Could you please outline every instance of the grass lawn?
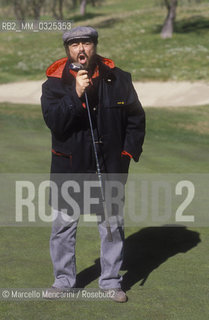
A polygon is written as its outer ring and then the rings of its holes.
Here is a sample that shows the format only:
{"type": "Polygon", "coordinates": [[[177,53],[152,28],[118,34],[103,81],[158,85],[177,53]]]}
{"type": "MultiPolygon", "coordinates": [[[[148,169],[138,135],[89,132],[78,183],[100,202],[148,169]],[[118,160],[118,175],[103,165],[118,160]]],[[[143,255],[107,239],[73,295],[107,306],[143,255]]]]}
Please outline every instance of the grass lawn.
{"type": "MultiPolygon", "coordinates": [[[[150,228],[140,229],[140,226],[126,228],[126,243],[129,255],[134,259],[137,267],[134,271],[129,267],[122,272],[127,282],[129,300],[127,304],[121,305],[108,301],[80,301],[0,302],[0,312],[2,320],[32,319],[49,320],[53,319],[92,320],[119,319],[182,320],[207,320],[209,311],[208,298],[208,270],[209,228],[188,229],[176,228],[172,229],[150,228]],[[131,234],[135,241],[130,241],[131,234]],[[140,285],[145,279],[144,285],[140,285]]],[[[209,173],[208,157],[209,119],[208,114],[209,106],[190,108],[146,108],[147,122],[147,134],[142,157],[139,164],[132,164],[130,173],[209,173]]],[[[49,171],[50,159],[50,135],[43,121],[39,106],[7,104],[0,104],[1,154],[0,163],[1,173],[45,173],[49,171]]],[[[49,253],[48,243],[50,234],[50,228],[28,228],[2,227],[0,229],[1,241],[0,252],[1,288],[34,288],[51,286],[53,280],[52,269],[49,253]]],[[[94,268],[94,262],[99,256],[99,235],[96,229],[79,227],[77,238],[77,259],[78,273],[88,268],[94,268]]],[[[93,280],[86,287],[97,288],[97,278],[93,276],[93,280]]]]}
{"type": "MultiPolygon", "coordinates": [[[[119,67],[132,73],[134,80],[190,80],[200,80],[209,81],[209,71],[208,67],[209,57],[209,5],[207,0],[200,3],[186,2],[178,7],[174,37],[165,41],[160,38],[160,30],[166,15],[166,9],[159,5],[160,1],[152,0],[133,0],[129,1],[117,0],[106,0],[103,6],[94,7],[88,6],[86,19],[80,18],[75,11],[65,13],[65,19],[73,20],[73,26],[82,25],[91,25],[99,30],[99,39],[98,52],[102,55],[113,59],[119,67]]],[[[41,32],[37,33],[25,32],[20,33],[10,32],[0,32],[1,45],[0,70],[0,83],[13,81],[43,79],[47,67],[54,61],[65,56],[60,33],[41,32]]],[[[0,7],[0,16],[3,12],[0,7]]],[[[6,16],[2,16],[3,21],[6,16]]],[[[45,18],[50,19],[47,15],[45,18]]]]}

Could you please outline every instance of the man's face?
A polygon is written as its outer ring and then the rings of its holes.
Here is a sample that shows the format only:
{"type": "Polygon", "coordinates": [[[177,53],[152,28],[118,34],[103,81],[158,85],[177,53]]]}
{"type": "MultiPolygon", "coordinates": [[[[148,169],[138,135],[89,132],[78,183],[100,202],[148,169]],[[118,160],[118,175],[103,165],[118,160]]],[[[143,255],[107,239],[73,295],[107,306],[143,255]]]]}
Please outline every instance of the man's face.
{"type": "Polygon", "coordinates": [[[77,40],[79,41],[74,42],[68,46],[69,50],[69,55],[73,62],[77,62],[83,65],[86,70],[90,65],[96,53],[96,48],[95,44],[91,41],[81,40],[77,40]]]}

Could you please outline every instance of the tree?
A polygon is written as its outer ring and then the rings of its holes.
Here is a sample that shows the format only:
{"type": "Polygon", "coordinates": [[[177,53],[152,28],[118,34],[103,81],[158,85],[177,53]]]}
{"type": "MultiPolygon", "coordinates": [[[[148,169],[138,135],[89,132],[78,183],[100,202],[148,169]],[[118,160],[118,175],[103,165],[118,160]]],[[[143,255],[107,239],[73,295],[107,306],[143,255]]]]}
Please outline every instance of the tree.
{"type": "Polygon", "coordinates": [[[86,8],[87,0],[81,0],[80,3],[80,13],[83,17],[84,16],[86,12],[86,8]]]}
{"type": "Polygon", "coordinates": [[[63,18],[63,4],[64,0],[53,0],[52,10],[53,16],[54,18],[58,20],[62,20],[63,18]],[[56,10],[57,5],[57,1],[58,3],[58,14],[56,10]]]}
{"type": "Polygon", "coordinates": [[[91,3],[92,6],[95,7],[97,3],[99,5],[100,5],[102,1],[103,0],[80,0],[80,13],[83,17],[86,13],[86,7],[87,3],[91,3]]]}
{"type": "MultiPolygon", "coordinates": [[[[161,33],[161,37],[164,39],[173,37],[172,36],[174,27],[174,23],[176,18],[176,11],[178,3],[178,0],[163,0],[163,2],[167,9],[167,16],[164,22],[163,27],[161,33]]],[[[202,1],[200,0],[194,0],[199,3],[202,1]]],[[[190,2],[193,0],[188,0],[186,1],[190,2]]],[[[183,0],[182,1],[183,3],[183,0]]]]}
{"type": "Polygon", "coordinates": [[[64,13],[72,12],[72,8],[74,11],[78,6],[80,9],[80,13],[83,17],[86,13],[86,9],[87,3],[91,4],[93,6],[100,5],[105,0],[0,0],[0,5],[2,4],[12,9],[17,20],[24,21],[32,18],[35,20],[39,20],[42,12],[43,12],[47,15],[52,15],[54,19],[60,20],[64,20],[64,13]]]}
{"type": "Polygon", "coordinates": [[[18,20],[25,21],[26,18],[31,17],[35,19],[35,20],[39,20],[40,16],[40,13],[45,0],[12,0],[13,7],[14,9],[14,13],[17,19],[18,20]]]}
{"type": "Polygon", "coordinates": [[[14,0],[13,2],[14,8],[14,12],[17,19],[17,20],[21,20],[24,21],[25,19],[25,13],[26,15],[25,9],[21,2],[22,1],[14,0]]]}
{"type": "Polygon", "coordinates": [[[171,38],[173,33],[173,27],[176,16],[176,9],[178,4],[178,0],[164,0],[166,6],[168,11],[167,16],[164,23],[161,33],[161,37],[164,39],[167,38],[171,38]]]}
{"type": "MultiPolygon", "coordinates": [[[[53,0],[52,3],[52,9],[53,17],[57,19],[63,19],[63,8],[65,3],[65,8],[68,7],[68,8],[70,7],[74,9],[77,7],[78,3],[78,1],[76,0],[53,0]],[[58,13],[57,10],[57,4],[58,6],[58,13]]],[[[87,3],[91,3],[92,6],[96,6],[96,4],[99,4],[103,1],[101,0],[81,0],[79,1],[80,9],[80,13],[83,17],[86,13],[86,9],[87,3]]]]}
{"type": "Polygon", "coordinates": [[[77,0],[72,0],[73,9],[75,9],[77,5],[77,0]]]}
{"type": "Polygon", "coordinates": [[[31,5],[32,13],[33,17],[35,20],[39,20],[40,18],[40,13],[45,0],[32,0],[34,1],[30,1],[31,5]]]}

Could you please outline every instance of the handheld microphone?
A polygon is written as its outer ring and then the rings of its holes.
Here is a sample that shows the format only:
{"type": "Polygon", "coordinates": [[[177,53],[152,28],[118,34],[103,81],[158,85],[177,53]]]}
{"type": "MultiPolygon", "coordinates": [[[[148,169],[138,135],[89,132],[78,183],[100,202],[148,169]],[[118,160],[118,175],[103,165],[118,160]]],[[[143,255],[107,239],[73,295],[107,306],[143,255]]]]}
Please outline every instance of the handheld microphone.
{"type": "Polygon", "coordinates": [[[69,67],[70,69],[75,71],[84,70],[84,66],[81,64],[76,62],[72,62],[74,63],[71,63],[69,67]]]}

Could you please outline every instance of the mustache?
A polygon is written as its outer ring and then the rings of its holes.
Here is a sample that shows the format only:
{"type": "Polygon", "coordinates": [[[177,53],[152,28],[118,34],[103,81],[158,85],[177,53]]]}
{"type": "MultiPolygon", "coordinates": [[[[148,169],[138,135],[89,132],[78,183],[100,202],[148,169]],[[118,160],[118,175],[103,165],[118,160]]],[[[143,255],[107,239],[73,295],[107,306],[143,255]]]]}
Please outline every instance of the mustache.
{"type": "Polygon", "coordinates": [[[84,52],[80,52],[79,54],[78,52],[77,59],[82,55],[83,55],[87,58],[88,58],[87,54],[84,52]]]}

